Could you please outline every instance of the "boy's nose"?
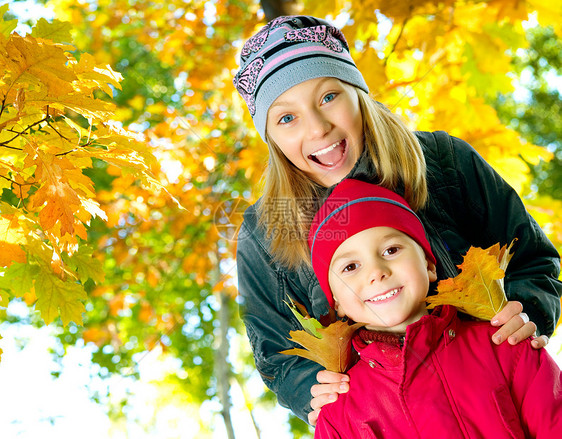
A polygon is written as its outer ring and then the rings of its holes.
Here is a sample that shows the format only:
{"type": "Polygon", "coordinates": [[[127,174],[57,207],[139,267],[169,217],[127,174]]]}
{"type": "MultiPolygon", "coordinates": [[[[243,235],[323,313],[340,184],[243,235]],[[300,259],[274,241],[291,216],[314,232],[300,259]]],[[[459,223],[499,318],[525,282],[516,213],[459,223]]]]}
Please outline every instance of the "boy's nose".
{"type": "Polygon", "coordinates": [[[369,281],[371,284],[375,282],[379,282],[386,279],[389,275],[390,274],[388,269],[384,266],[379,264],[380,265],[373,266],[370,271],[369,274],[369,281]]]}

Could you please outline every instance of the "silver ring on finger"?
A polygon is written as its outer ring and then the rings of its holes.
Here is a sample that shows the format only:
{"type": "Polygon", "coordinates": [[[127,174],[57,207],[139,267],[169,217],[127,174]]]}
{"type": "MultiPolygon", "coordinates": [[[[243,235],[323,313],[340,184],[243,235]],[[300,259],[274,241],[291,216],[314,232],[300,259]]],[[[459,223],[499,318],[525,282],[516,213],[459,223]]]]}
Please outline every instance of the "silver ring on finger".
{"type": "Polygon", "coordinates": [[[530,321],[528,316],[527,314],[522,312],[523,313],[519,313],[519,317],[522,319],[523,323],[523,324],[527,324],[530,321]]]}

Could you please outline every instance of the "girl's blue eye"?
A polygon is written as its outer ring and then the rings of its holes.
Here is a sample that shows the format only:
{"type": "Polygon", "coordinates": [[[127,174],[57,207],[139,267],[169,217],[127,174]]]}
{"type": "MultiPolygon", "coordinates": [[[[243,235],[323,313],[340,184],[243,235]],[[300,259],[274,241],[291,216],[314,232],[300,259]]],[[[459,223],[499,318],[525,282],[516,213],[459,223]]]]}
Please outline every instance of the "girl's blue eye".
{"type": "Polygon", "coordinates": [[[282,117],[279,122],[282,124],[286,124],[291,122],[294,118],[294,116],[289,114],[282,117]]]}
{"type": "Polygon", "coordinates": [[[331,101],[335,98],[336,94],[334,93],[330,93],[323,97],[323,103],[326,103],[331,101]]]}

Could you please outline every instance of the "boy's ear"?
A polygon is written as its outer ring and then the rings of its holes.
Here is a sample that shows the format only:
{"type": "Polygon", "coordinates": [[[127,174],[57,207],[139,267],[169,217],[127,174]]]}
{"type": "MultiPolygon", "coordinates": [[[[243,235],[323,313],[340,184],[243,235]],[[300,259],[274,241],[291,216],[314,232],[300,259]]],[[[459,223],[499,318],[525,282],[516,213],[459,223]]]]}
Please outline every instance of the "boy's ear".
{"type": "Polygon", "coordinates": [[[435,282],[437,279],[436,269],[436,265],[434,263],[429,260],[427,260],[427,266],[429,281],[431,282],[435,282]]]}
{"type": "Polygon", "coordinates": [[[345,317],[345,313],[341,310],[340,309],[339,304],[336,298],[334,296],[334,309],[339,317],[345,317]]]}

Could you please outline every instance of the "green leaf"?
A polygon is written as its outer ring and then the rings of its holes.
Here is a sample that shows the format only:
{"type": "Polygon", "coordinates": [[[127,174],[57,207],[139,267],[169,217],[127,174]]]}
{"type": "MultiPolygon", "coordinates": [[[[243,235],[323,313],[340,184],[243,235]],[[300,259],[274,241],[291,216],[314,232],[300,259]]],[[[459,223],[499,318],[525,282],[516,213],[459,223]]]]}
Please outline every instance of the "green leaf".
{"type": "Polygon", "coordinates": [[[67,43],[72,40],[70,32],[72,26],[70,23],[57,20],[53,20],[51,24],[45,18],[40,18],[32,30],[31,35],[37,38],[48,39],[58,43],[67,43]]]}
{"type": "Polygon", "coordinates": [[[317,338],[323,338],[319,331],[317,330],[324,327],[320,322],[313,318],[308,315],[304,316],[301,313],[297,308],[294,302],[289,298],[290,302],[285,302],[299,322],[305,331],[310,334],[317,338]]]}
{"type": "Polygon", "coordinates": [[[7,293],[3,293],[1,290],[2,287],[0,285],[0,307],[6,308],[8,306],[9,302],[9,296],[7,293]]]}
{"type": "Polygon", "coordinates": [[[31,291],[33,287],[33,282],[40,272],[39,266],[25,263],[13,263],[6,270],[3,276],[0,277],[0,289],[9,291],[16,297],[23,297],[23,295],[31,291]]]}
{"type": "Polygon", "coordinates": [[[60,312],[61,319],[65,327],[71,320],[77,324],[82,325],[82,313],[86,312],[82,300],[88,299],[83,286],[77,283],[67,281],[65,282],[60,279],[51,272],[43,271],[37,279],[35,283],[35,290],[37,298],[36,308],[40,310],[42,317],[47,325],[53,322],[60,312]]]}
{"type": "Polygon", "coordinates": [[[91,279],[97,284],[103,283],[105,276],[101,262],[93,256],[93,248],[84,245],[79,247],[79,250],[69,257],[64,257],[66,263],[74,269],[78,275],[81,282],[83,283],[90,279],[91,279]]]}
{"type": "Polygon", "coordinates": [[[4,14],[9,10],[9,4],[4,4],[6,5],[0,6],[0,34],[4,35],[8,39],[10,35],[15,29],[17,27],[18,21],[17,19],[9,20],[4,20],[3,18],[4,14]]]}

